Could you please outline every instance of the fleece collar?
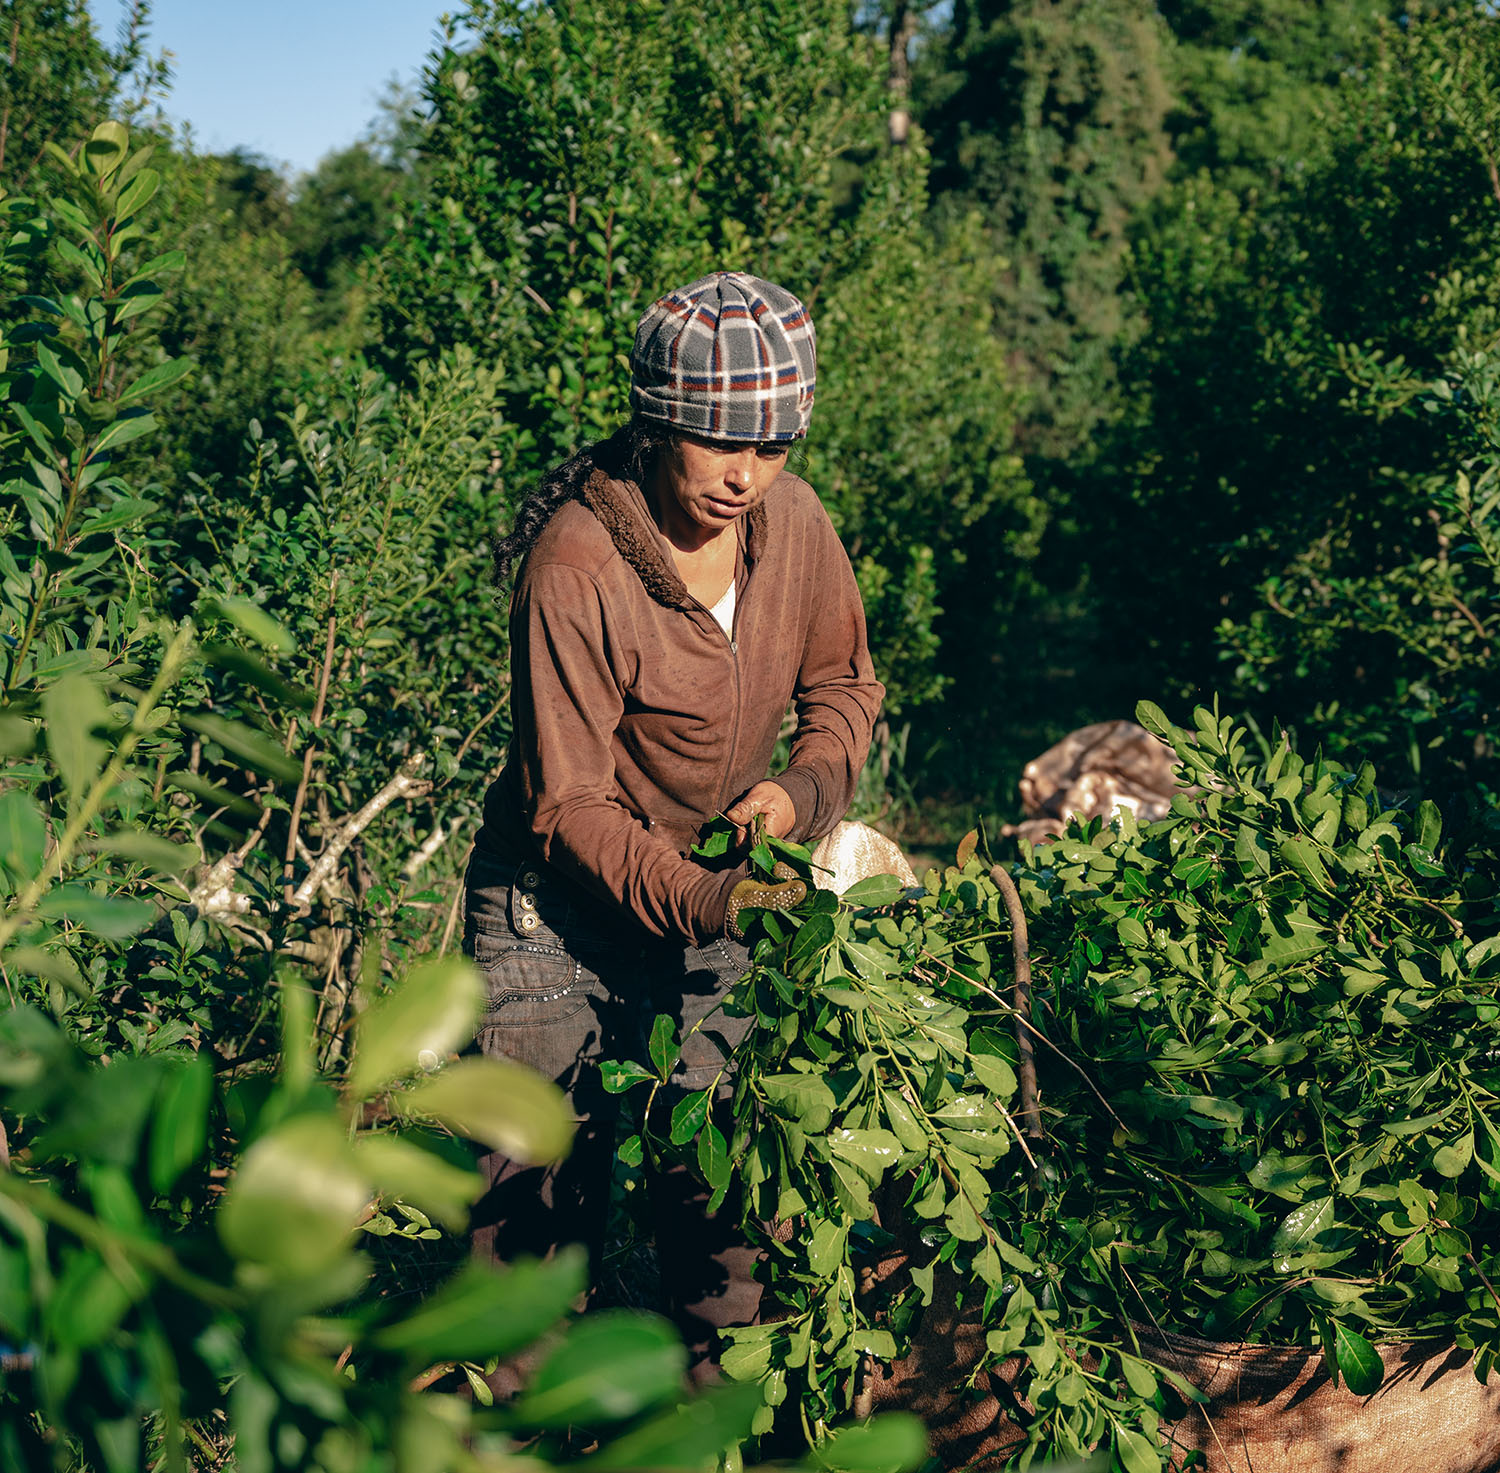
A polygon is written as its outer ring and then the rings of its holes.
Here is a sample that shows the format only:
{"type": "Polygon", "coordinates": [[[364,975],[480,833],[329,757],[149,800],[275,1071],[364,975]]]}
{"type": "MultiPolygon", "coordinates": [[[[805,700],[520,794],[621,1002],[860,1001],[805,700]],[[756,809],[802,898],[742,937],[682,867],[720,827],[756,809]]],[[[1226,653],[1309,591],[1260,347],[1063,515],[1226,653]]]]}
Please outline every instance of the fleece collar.
{"type": "MultiPolygon", "coordinates": [[[[614,480],[597,468],[584,485],[583,500],[610,536],[618,552],[639,576],[646,593],[667,608],[682,609],[695,605],[671,559],[670,552],[646,506],[644,494],[634,482],[614,480]]],[[[767,521],[764,499],[746,515],[746,560],[753,562],[760,556],[766,534],[767,521]]]]}

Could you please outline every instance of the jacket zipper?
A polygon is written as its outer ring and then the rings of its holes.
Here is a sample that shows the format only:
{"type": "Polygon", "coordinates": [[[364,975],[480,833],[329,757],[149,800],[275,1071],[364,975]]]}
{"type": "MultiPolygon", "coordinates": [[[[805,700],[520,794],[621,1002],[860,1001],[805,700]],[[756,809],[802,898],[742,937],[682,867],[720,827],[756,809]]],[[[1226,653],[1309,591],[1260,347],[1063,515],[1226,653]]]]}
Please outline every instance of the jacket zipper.
{"type": "MultiPolygon", "coordinates": [[[[723,813],[729,801],[728,781],[734,769],[740,731],[742,695],[737,639],[723,629],[708,607],[689,594],[690,601],[707,619],[719,636],[724,638],[730,650],[734,681],[733,718],[729,755],[724,768],[724,779],[714,810],[715,814],[723,813]]],[[[733,625],[737,629],[744,599],[737,594],[733,625]]],[[[744,592],[749,591],[750,579],[747,575],[744,592]]]]}

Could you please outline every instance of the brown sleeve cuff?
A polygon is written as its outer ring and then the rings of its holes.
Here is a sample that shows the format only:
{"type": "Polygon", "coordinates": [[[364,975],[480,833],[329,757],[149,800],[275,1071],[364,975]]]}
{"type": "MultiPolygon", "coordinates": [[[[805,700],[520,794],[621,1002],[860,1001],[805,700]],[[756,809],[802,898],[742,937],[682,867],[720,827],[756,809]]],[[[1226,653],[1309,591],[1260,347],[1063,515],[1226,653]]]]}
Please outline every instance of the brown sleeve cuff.
{"type": "Polygon", "coordinates": [[[805,842],[810,838],[823,836],[814,832],[814,826],[818,820],[820,790],[815,776],[806,768],[790,768],[768,779],[784,790],[792,800],[796,815],[792,831],[785,837],[794,842],[805,842]]]}
{"type": "Polygon", "coordinates": [[[694,897],[693,917],[694,941],[699,944],[726,934],[728,897],[735,885],[749,876],[748,861],[726,871],[706,871],[694,897]]]}

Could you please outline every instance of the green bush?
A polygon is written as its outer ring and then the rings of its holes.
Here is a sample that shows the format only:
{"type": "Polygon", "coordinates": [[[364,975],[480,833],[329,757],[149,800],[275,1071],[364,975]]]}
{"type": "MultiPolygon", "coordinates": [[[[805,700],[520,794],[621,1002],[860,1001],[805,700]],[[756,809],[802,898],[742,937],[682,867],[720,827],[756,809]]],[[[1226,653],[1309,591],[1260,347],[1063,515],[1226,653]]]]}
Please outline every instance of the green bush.
{"type": "MultiPolygon", "coordinates": [[[[965,1317],[986,1331],[987,1351],[967,1379],[1020,1357],[1014,1392],[1028,1410],[1016,1463],[1110,1447],[1128,1473],[1164,1466],[1158,1430],[1192,1392],[1133,1345],[1131,1321],[1219,1339],[1323,1347],[1331,1376],[1368,1395],[1383,1375],[1375,1342],[1425,1339],[1470,1350],[1482,1381],[1500,1356],[1500,1087],[1492,1038],[1500,1014],[1499,847],[1492,823],[1446,835],[1436,807],[1395,808],[1380,801],[1373,768],[1304,760],[1281,741],[1267,757],[1252,755],[1246,730],[1200,709],[1186,732],[1144,702],[1139,719],[1175,748],[1191,791],[1155,824],[1089,822],[1010,867],[1029,933],[1036,985],[1023,1009],[1007,973],[1012,939],[1005,868],[986,869],[970,836],[955,867],[933,872],[913,902],[893,879],[867,879],[840,902],[821,891],[788,917],[766,914],[753,968],[728,1005],[757,1022],[737,1061],[732,1125],[705,1117],[710,1090],[680,1102],[663,1139],[647,1135],[642,1149],[685,1152],[712,1188],[743,1184],[747,1223],[793,1222],[791,1235],[761,1231],[783,1320],[731,1333],[726,1368],[800,1400],[814,1426],[851,1406],[863,1357],[895,1362],[918,1340],[935,1292],[957,1296],[965,1317]],[[866,1277],[896,1247],[908,1253],[909,1274],[866,1277]],[[1031,1053],[1040,1085],[1039,1114],[1023,1088],[1031,1053]]],[[[664,1075],[676,1053],[663,1018],[653,1059],[664,1075]]],[[[652,1076],[626,1068],[611,1083],[625,1089],[652,1076]]]]}

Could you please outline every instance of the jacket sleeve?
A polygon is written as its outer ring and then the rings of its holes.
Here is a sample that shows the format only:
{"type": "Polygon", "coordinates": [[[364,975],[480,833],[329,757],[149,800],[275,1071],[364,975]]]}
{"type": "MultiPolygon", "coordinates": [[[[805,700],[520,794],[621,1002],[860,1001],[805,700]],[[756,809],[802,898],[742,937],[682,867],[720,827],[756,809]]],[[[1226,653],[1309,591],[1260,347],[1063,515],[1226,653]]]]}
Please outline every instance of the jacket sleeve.
{"type": "Polygon", "coordinates": [[[613,903],[653,935],[679,934],[699,943],[723,932],[729,891],[743,873],[710,869],[681,857],[661,836],[652,833],[616,799],[611,739],[623,712],[623,700],[614,670],[600,592],[587,572],[562,564],[548,564],[522,573],[511,615],[513,753],[518,757],[522,802],[541,855],[594,893],[613,903]]]}
{"type": "Polygon", "coordinates": [[[875,676],[869,651],[864,611],[850,562],[826,514],[818,506],[811,535],[819,539],[819,576],[793,698],[797,722],[786,770],[771,779],[788,791],[797,814],[790,838],[800,841],[822,838],[843,819],[869,751],[874,724],[885,690],[875,676]]]}

